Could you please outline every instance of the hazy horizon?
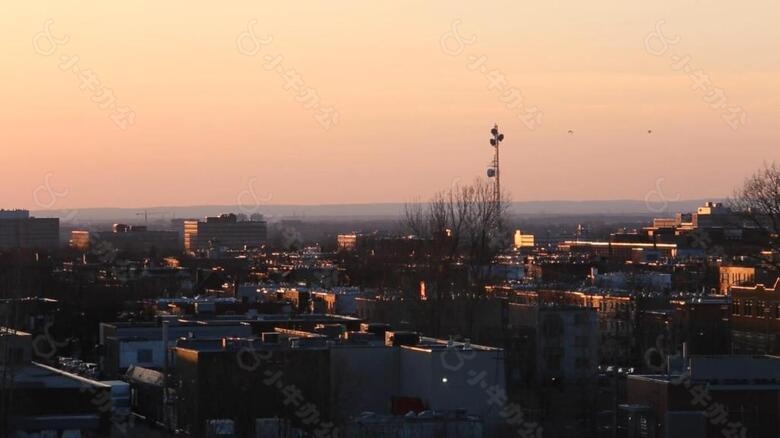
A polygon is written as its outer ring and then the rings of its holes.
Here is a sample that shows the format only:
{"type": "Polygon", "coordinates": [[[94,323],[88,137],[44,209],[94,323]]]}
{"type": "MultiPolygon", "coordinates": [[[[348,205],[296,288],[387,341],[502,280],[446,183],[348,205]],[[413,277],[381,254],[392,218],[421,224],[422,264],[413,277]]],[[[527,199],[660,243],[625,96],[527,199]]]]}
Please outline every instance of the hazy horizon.
{"type": "MultiPolygon", "coordinates": [[[[405,203],[367,203],[357,204],[284,205],[280,204],[246,205],[226,204],[179,206],[164,206],[141,208],[118,207],[94,208],[79,208],[71,210],[35,210],[30,213],[38,217],[58,217],[65,223],[77,224],[82,222],[119,220],[134,223],[167,221],[176,218],[201,218],[225,213],[262,214],[269,220],[274,221],[290,219],[321,219],[350,217],[356,219],[367,219],[390,218],[402,216],[405,203]]],[[[706,201],[723,201],[722,197],[701,199],[670,201],[665,202],[637,200],[545,201],[524,201],[512,202],[507,213],[513,216],[522,217],[545,216],[616,216],[669,217],[679,212],[693,212],[706,201]]]]}

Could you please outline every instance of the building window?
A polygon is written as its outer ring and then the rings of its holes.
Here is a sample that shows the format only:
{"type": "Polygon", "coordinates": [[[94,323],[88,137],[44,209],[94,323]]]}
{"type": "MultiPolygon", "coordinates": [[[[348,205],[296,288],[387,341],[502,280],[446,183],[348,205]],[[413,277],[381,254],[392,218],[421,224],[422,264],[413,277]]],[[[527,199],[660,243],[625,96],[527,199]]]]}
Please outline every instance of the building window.
{"type": "Polygon", "coordinates": [[[745,303],[744,310],[743,314],[746,316],[753,316],[752,300],[746,300],[745,303]]]}
{"type": "Polygon", "coordinates": [[[151,349],[139,349],[137,352],[137,363],[151,363],[153,360],[153,354],[151,349]]]}
{"type": "Polygon", "coordinates": [[[740,315],[740,306],[741,302],[738,300],[734,300],[734,301],[732,305],[732,314],[735,315],[740,315]]]}

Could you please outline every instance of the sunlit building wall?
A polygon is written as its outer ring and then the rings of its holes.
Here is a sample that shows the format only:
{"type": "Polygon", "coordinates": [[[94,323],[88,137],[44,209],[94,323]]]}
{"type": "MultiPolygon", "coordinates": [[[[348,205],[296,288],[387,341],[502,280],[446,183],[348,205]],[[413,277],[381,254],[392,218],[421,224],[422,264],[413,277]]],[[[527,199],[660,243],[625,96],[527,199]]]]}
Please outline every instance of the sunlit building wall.
{"type": "Polygon", "coordinates": [[[533,248],[535,245],[535,236],[532,234],[524,233],[520,230],[516,230],[514,236],[514,244],[516,248],[533,248]]]}

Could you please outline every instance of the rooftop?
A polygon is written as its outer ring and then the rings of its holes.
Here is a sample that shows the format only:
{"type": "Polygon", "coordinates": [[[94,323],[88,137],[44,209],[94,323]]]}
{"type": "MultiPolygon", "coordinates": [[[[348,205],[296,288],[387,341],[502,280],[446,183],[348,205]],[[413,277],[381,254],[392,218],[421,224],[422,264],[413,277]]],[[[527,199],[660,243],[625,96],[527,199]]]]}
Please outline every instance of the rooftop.
{"type": "MultiPolygon", "coordinates": [[[[710,356],[690,356],[686,370],[692,382],[706,382],[711,385],[741,387],[751,385],[768,385],[774,388],[780,389],[780,356],[758,355],[714,355],[710,356]]],[[[640,380],[672,383],[680,381],[681,374],[678,372],[669,374],[641,375],[633,375],[628,378],[640,380]]]]}
{"type": "Polygon", "coordinates": [[[89,379],[55,368],[44,365],[33,361],[31,364],[16,368],[13,371],[14,375],[13,379],[15,387],[22,387],[55,388],[59,389],[74,388],[81,388],[87,386],[102,388],[109,388],[109,386],[97,381],[89,379]]]}

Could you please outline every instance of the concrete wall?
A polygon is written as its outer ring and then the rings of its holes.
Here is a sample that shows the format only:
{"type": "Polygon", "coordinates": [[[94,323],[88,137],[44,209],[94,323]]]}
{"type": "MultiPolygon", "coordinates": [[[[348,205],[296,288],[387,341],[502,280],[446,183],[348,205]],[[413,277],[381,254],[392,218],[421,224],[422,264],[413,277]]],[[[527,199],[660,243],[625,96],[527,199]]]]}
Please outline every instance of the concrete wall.
{"type": "Polygon", "coordinates": [[[496,384],[505,391],[504,355],[502,351],[470,351],[460,352],[456,350],[440,350],[428,351],[411,347],[401,347],[400,352],[400,395],[416,397],[421,398],[428,409],[438,411],[464,409],[468,415],[476,415],[484,418],[486,426],[500,422],[498,403],[488,403],[491,397],[487,389],[496,384]],[[475,381],[478,376],[483,376],[480,381],[475,381]],[[469,380],[475,382],[470,385],[469,380]]]}
{"type": "MultiPolygon", "coordinates": [[[[163,367],[164,363],[164,358],[163,354],[162,341],[153,341],[146,340],[142,341],[123,341],[119,343],[119,369],[126,369],[131,365],[135,365],[147,368],[155,368],[159,369],[163,367]],[[145,349],[151,350],[152,354],[152,362],[138,362],[138,352],[145,349]]],[[[175,342],[169,344],[171,347],[175,346],[175,342]]]]}
{"type": "Polygon", "coordinates": [[[392,348],[357,346],[346,345],[330,348],[331,366],[331,393],[334,416],[338,418],[347,418],[351,416],[356,416],[366,411],[382,415],[390,413],[391,399],[395,392],[397,382],[394,364],[394,353],[392,348]]]}

